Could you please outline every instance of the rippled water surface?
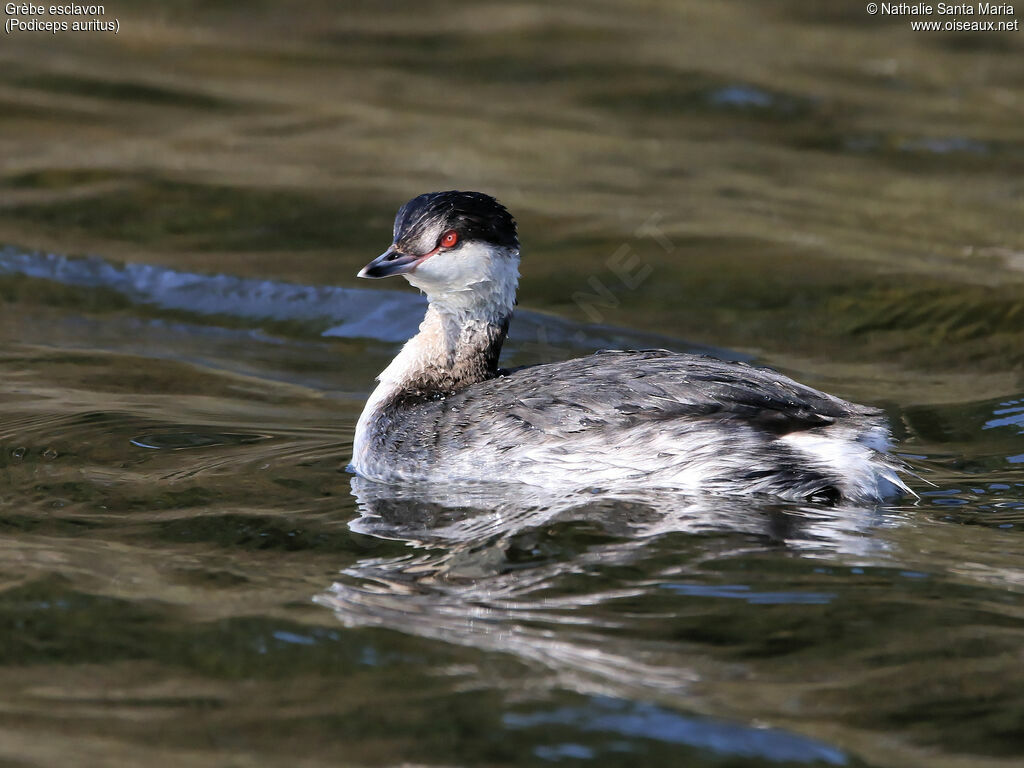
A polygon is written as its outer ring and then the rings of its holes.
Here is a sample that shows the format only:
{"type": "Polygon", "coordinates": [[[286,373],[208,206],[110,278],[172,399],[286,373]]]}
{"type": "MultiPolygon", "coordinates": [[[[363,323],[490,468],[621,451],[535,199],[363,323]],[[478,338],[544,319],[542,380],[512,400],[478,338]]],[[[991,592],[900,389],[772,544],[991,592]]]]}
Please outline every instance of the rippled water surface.
{"type": "Polygon", "coordinates": [[[121,34],[6,37],[0,62],[0,764],[13,766],[812,765],[957,767],[1019,765],[1024,751],[1024,186],[1024,45],[1019,34],[911,34],[902,20],[867,16],[861,3],[742,2],[394,3],[191,3],[119,5],[121,34]],[[393,209],[414,193],[453,186],[494,192],[519,216],[524,253],[521,300],[504,359],[509,364],[549,361],[608,347],[669,347],[770,364],[818,387],[887,409],[919,499],[877,509],[837,509],[611,489],[544,495],[515,486],[383,486],[346,474],[354,422],[375,376],[417,326],[424,301],[402,284],[356,282],[354,273],[388,244],[393,209]]]}

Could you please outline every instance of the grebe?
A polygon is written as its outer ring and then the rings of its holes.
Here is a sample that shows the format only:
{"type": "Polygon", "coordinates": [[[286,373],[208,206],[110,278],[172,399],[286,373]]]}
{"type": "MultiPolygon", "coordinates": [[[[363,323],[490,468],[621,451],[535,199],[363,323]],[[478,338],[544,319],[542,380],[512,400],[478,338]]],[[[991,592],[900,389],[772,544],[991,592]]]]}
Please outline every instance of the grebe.
{"type": "Polygon", "coordinates": [[[590,487],[640,485],[692,492],[764,494],[800,501],[871,503],[908,489],[896,474],[902,464],[886,454],[890,434],[880,411],[843,400],[798,383],[774,371],[701,356],[657,350],[600,352],[588,357],[508,371],[498,369],[498,359],[514,308],[518,281],[519,245],[515,220],[495,198],[477,192],[447,191],[419,195],[400,207],[395,219],[392,246],[360,271],[359,277],[378,278],[401,275],[427,295],[428,309],[419,330],[382,373],[356,425],[351,469],[366,478],[384,481],[512,481],[547,487],[590,487]]]}

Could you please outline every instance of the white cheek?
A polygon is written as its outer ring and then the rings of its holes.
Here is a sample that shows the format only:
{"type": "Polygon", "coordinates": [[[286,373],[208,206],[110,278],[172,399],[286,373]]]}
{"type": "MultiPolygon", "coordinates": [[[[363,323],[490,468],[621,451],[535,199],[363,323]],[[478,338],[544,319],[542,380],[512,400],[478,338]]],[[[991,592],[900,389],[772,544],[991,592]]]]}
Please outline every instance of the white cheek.
{"type": "Polygon", "coordinates": [[[440,292],[449,293],[467,290],[489,277],[488,263],[490,254],[486,249],[474,243],[464,245],[457,250],[440,252],[424,261],[411,273],[406,276],[409,282],[429,294],[440,292]]]}
{"type": "Polygon", "coordinates": [[[465,312],[489,318],[506,318],[513,307],[518,279],[518,253],[510,249],[503,249],[472,241],[452,251],[440,252],[422,262],[414,271],[404,275],[411,284],[426,293],[430,302],[449,311],[465,312]]]}

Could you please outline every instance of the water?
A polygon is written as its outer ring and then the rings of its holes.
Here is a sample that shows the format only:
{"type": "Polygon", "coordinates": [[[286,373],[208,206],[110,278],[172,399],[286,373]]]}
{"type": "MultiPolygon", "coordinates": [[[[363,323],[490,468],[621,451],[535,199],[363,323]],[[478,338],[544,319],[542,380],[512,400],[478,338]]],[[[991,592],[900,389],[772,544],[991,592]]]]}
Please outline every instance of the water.
{"type": "Polygon", "coordinates": [[[337,7],[311,0],[293,6],[175,3],[124,8],[119,37],[10,38],[0,57],[0,369],[0,763],[14,765],[362,765],[1015,766],[1024,752],[1024,379],[1024,248],[1019,121],[1022,43],[1014,36],[914,35],[861,9],[758,2],[476,6],[455,11],[446,2],[337,7]],[[355,419],[374,378],[418,323],[423,300],[396,282],[358,283],[353,274],[387,245],[393,208],[418,191],[456,186],[494,191],[518,214],[525,247],[520,305],[504,361],[515,364],[559,359],[604,347],[667,347],[771,364],[809,383],[886,409],[921,498],[877,509],[845,509],[619,490],[545,495],[514,486],[430,487],[373,484],[345,473],[355,419]]]}

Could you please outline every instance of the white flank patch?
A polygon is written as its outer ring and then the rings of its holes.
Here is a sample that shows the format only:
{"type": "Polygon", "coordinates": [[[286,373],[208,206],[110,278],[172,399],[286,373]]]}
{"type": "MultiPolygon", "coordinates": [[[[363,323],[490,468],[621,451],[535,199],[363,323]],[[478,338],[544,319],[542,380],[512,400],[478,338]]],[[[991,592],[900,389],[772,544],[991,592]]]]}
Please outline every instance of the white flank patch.
{"type": "Polygon", "coordinates": [[[833,436],[800,432],[788,434],[779,439],[807,456],[810,464],[818,466],[830,473],[842,478],[841,491],[846,498],[853,501],[875,501],[896,495],[897,489],[910,490],[899,478],[894,467],[887,462],[884,452],[889,445],[889,436],[884,428],[879,427],[852,439],[846,436],[833,436]]]}

